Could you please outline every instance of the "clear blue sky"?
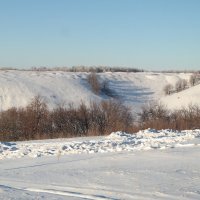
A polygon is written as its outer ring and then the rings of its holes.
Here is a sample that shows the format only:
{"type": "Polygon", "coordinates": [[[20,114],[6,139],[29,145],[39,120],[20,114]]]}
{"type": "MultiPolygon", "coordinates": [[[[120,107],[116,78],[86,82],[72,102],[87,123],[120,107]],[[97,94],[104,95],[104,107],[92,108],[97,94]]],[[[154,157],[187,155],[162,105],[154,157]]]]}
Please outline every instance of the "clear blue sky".
{"type": "Polygon", "coordinates": [[[157,70],[162,69],[200,69],[200,0],[0,0],[0,67],[15,67],[22,68],[36,66],[50,66],[97,65],[123,66],[157,70]]]}

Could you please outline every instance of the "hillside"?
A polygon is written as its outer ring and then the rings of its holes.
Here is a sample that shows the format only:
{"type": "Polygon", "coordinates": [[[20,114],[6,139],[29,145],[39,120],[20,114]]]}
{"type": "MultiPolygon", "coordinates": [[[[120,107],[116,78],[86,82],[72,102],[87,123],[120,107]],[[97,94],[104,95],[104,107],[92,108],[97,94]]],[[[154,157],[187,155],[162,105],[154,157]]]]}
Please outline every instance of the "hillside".
{"type": "Polygon", "coordinates": [[[197,85],[182,91],[178,93],[175,93],[171,95],[166,96],[161,98],[161,101],[165,104],[171,109],[177,109],[182,107],[186,107],[191,104],[200,104],[199,100],[200,98],[200,85],[197,85]]]}
{"type": "MultiPolygon", "coordinates": [[[[38,95],[43,96],[51,109],[61,103],[72,103],[77,106],[82,101],[88,104],[92,101],[99,101],[104,99],[115,98],[122,101],[127,105],[130,105],[134,110],[138,110],[140,106],[152,100],[157,100],[164,96],[163,88],[167,83],[175,84],[175,82],[181,78],[189,79],[190,74],[162,73],[141,72],[139,73],[111,72],[99,73],[98,75],[100,82],[106,81],[112,95],[107,95],[103,93],[96,95],[92,92],[91,88],[87,81],[88,72],[79,72],[75,73],[71,72],[53,71],[47,71],[43,72],[35,71],[1,70],[0,73],[0,109],[5,110],[14,106],[17,107],[22,107],[27,105],[34,96],[38,95]]],[[[168,98],[173,98],[172,97],[166,97],[166,102],[168,105],[168,98]]]]}

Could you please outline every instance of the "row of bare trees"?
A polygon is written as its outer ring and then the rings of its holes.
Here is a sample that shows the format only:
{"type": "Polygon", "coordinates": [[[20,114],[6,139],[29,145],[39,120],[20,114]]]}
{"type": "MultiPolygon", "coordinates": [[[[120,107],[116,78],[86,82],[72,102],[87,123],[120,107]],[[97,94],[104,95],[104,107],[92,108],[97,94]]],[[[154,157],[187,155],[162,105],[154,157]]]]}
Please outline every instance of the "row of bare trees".
{"type": "Polygon", "coordinates": [[[69,137],[73,137],[93,135],[105,135],[117,130],[130,131],[133,123],[133,118],[129,108],[125,107],[122,103],[110,100],[111,101],[103,101],[100,103],[91,103],[89,108],[83,102],[77,107],[72,105],[68,105],[68,107],[60,106],[52,110],[48,109],[47,105],[41,97],[37,95],[26,108],[12,108],[6,111],[0,112],[0,141],[20,140],[41,139],[46,138],[69,137]]]}
{"type": "MultiPolygon", "coordinates": [[[[81,66],[65,67],[50,67],[52,68],[46,67],[32,67],[31,70],[36,71],[58,71],[75,72],[93,72],[97,73],[108,72],[135,72],[133,73],[140,72],[144,72],[144,70],[142,69],[130,67],[124,67],[116,66],[118,67],[102,66],[89,66],[79,65],[81,66]]],[[[5,67],[4,69],[6,69],[5,67]]],[[[8,69],[10,69],[9,67],[8,69]]]]}
{"type": "Polygon", "coordinates": [[[165,94],[168,95],[173,94],[171,93],[179,92],[187,88],[188,87],[188,83],[185,79],[181,79],[177,81],[174,86],[171,84],[167,84],[164,88],[164,90],[163,88],[165,94]]]}
{"type": "Polygon", "coordinates": [[[163,92],[167,95],[169,95],[176,92],[179,92],[189,87],[190,86],[194,86],[198,84],[199,84],[200,80],[200,76],[199,73],[195,73],[191,75],[189,81],[188,81],[184,79],[180,79],[174,84],[176,85],[168,84],[166,85],[163,90],[165,91],[163,92]]]}
{"type": "Polygon", "coordinates": [[[176,130],[195,129],[200,129],[200,107],[197,105],[190,105],[187,107],[183,107],[182,109],[176,110],[171,110],[167,109],[167,107],[163,105],[158,103],[148,105],[144,106],[142,110],[139,114],[139,119],[140,123],[138,126],[138,130],[141,129],[151,128],[158,129],[172,129],[176,130]]]}
{"type": "Polygon", "coordinates": [[[193,73],[190,77],[189,81],[191,86],[193,86],[197,84],[199,84],[200,80],[200,74],[198,73],[193,73]]]}
{"type": "Polygon", "coordinates": [[[110,100],[108,101],[103,101],[99,103],[92,102],[88,108],[83,102],[77,107],[71,105],[65,106],[59,106],[53,110],[49,110],[44,100],[40,96],[36,96],[26,108],[12,108],[8,110],[0,112],[0,141],[12,141],[21,140],[42,139],[64,137],[77,137],[97,135],[104,135],[109,134],[114,131],[124,131],[133,133],[146,128],[165,129],[172,129],[179,130],[200,128],[200,107],[196,105],[191,105],[186,108],[183,108],[179,110],[170,110],[161,104],[157,103],[147,105],[143,107],[141,112],[134,118],[130,109],[119,102],[110,100]]]}

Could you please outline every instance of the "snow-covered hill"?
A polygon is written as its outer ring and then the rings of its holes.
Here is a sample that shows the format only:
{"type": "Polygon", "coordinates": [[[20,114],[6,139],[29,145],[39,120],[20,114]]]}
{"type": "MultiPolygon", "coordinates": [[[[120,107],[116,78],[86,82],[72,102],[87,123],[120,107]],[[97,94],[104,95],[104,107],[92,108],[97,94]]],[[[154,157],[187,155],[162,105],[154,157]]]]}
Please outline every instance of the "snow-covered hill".
{"type": "MultiPolygon", "coordinates": [[[[0,73],[0,109],[4,110],[14,106],[17,107],[26,106],[34,96],[39,95],[45,98],[50,108],[54,107],[61,103],[72,103],[77,106],[82,101],[88,104],[92,101],[99,101],[104,99],[112,98],[103,94],[95,95],[92,91],[87,81],[87,77],[88,73],[77,73],[57,71],[47,71],[43,72],[33,71],[2,70],[0,73]]],[[[98,74],[101,82],[106,81],[114,97],[119,99],[136,110],[145,103],[152,100],[157,100],[164,96],[163,88],[166,84],[170,83],[174,85],[176,81],[180,79],[180,78],[189,79],[190,74],[162,73],[153,73],[149,72],[139,73],[108,72],[98,74]]],[[[168,99],[164,102],[168,103],[168,99]]]]}
{"type": "Polygon", "coordinates": [[[184,107],[186,107],[191,104],[200,105],[200,100],[199,102],[200,96],[200,85],[196,85],[196,86],[191,87],[178,93],[174,93],[174,94],[166,96],[161,98],[161,101],[165,104],[171,109],[178,109],[184,107]]]}

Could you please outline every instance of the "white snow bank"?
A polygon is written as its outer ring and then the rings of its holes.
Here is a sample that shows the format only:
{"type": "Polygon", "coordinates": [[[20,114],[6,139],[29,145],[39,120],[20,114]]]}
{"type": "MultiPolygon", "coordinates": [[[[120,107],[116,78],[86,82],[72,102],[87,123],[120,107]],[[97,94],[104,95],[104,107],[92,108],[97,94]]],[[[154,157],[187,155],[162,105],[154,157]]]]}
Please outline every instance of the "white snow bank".
{"type": "Polygon", "coordinates": [[[116,132],[112,133],[108,136],[102,138],[96,137],[98,138],[92,140],[89,138],[83,138],[79,141],[75,139],[73,141],[68,139],[60,140],[29,141],[27,142],[0,142],[0,159],[11,158],[18,158],[26,156],[33,157],[49,156],[53,155],[58,157],[58,158],[62,155],[69,154],[92,153],[104,153],[108,152],[129,151],[140,150],[161,149],[188,146],[199,145],[200,130],[187,130],[179,132],[180,131],[164,130],[159,131],[152,129],[146,129],[148,130],[140,131],[135,134],[130,134],[122,132],[116,132]]]}

